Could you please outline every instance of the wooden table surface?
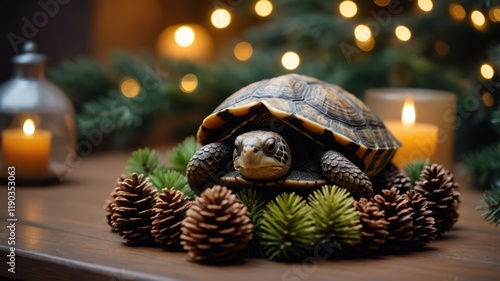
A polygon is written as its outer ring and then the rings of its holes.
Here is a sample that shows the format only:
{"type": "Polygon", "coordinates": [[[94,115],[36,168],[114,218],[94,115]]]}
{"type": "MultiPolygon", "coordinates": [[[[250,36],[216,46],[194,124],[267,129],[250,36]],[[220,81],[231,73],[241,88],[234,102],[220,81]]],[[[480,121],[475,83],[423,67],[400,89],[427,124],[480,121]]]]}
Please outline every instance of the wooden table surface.
{"type": "Polygon", "coordinates": [[[470,188],[464,178],[459,178],[463,200],[460,210],[460,218],[453,230],[442,239],[433,242],[423,251],[364,259],[317,261],[309,258],[306,263],[285,263],[271,262],[264,259],[247,259],[238,264],[222,266],[209,266],[189,262],[185,253],[168,252],[158,248],[124,246],[123,239],[111,231],[104,218],[103,205],[117,177],[123,172],[128,153],[102,153],[86,157],[62,184],[34,187],[16,187],[16,228],[15,275],[7,271],[6,256],[9,252],[7,222],[7,191],[5,187],[0,190],[2,209],[0,215],[1,222],[0,243],[1,260],[0,265],[0,277],[27,280],[239,280],[420,280],[431,281],[500,280],[500,229],[484,222],[474,207],[480,203],[481,192],[470,188]]]}

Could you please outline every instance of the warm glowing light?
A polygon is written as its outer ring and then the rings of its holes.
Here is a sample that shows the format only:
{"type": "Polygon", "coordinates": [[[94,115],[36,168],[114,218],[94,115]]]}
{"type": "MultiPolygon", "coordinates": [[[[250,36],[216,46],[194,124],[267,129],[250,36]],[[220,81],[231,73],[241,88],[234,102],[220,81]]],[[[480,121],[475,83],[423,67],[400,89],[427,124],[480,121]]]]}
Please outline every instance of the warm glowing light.
{"type": "Polygon", "coordinates": [[[490,9],[488,15],[489,13],[489,18],[490,18],[492,22],[500,22],[500,6],[495,6],[490,9]]]}
{"type": "Polygon", "coordinates": [[[383,7],[387,6],[390,2],[390,0],[374,0],[375,4],[381,7],[383,7]]]}
{"type": "Polygon", "coordinates": [[[407,97],[404,104],[402,112],[402,122],[404,126],[413,126],[415,123],[416,118],[416,114],[414,105],[413,100],[409,97],[407,97]]]}
{"type": "Polygon", "coordinates": [[[273,9],[273,6],[271,2],[267,0],[259,0],[255,5],[255,11],[257,14],[258,15],[262,17],[265,17],[270,15],[273,9]]]}
{"type": "Polygon", "coordinates": [[[442,40],[436,40],[434,46],[435,49],[438,55],[444,56],[448,55],[449,51],[449,47],[447,43],[442,40]]]}
{"type": "Polygon", "coordinates": [[[449,12],[452,17],[457,20],[463,20],[466,16],[466,12],[464,8],[460,4],[452,3],[449,7],[449,12]]]}
{"type": "Polygon", "coordinates": [[[180,89],[185,93],[191,93],[196,90],[196,89],[198,85],[198,81],[197,77],[193,74],[189,73],[189,74],[184,75],[180,83],[180,89]]]}
{"type": "Polygon", "coordinates": [[[342,1],[339,6],[339,10],[341,14],[342,15],[347,18],[350,18],[356,15],[357,11],[357,5],[352,1],[342,1]]]}
{"type": "Polygon", "coordinates": [[[371,36],[368,40],[363,42],[356,39],[356,43],[359,49],[360,49],[365,52],[369,52],[370,51],[374,48],[375,44],[375,42],[374,37],[371,36]]]}
{"type": "Polygon", "coordinates": [[[137,96],[140,92],[140,86],[136,79],[129,77],[127,77],[122,80],[120,87],[120,89],[123,95],[129,98],[133,98],[137,96]]]}
{"type": "Polygon", "coordinates": [[[482,65],[480,69],[481,75],[486,79],[491,79],[494,75],[494,70],[492,66],[486,63],[482,65]]]}
{"type": "Polygon", "coordinates": [[[175,32],[175,41],[179,46],[183,47],[187,47],[191,45],[192,45],[195,40],[195,33],[193,29],[191,27],[187,26],[180,26],[175,32]]]}
{"type": "Polygon", "coordinates": [[[227,10],[223,9],[217,9],[212,13],[211,17],[211,21],[214,26],[221,29],[226,27],[230,24],[231,20],[231,15],[227,10]]]}
{"type": "Polygon", "coordinates": [[[494,99],[493,95],[489,92],[484,92],[482,96],[482,100],[485,106],[490,107],[492,107],[494,104],[494,99]]]}
{"type": "Polygon", "coordinates": [[[485,18],[483,14],[479,11],[478,10],[474,10],[471,14],[471,20],[473,24],[477,27],[482,27],[485,23],[485,18]]]}
{"type": "Polygon", "coordinates": [[[300,58],[298,54],[294,52],[290,51],[287,51],[282,57],[281,62],[284,68],[288,70],[293,70],[297,68],[299,66],[300,62],[300,58]]]}
{"type": "Polygon", "coordinates": [[[246,42],[239,42],[235,47],[233,52],[235,57],[239,60],[241,61],[245,61],[249,59],[252,55],[253,51],[252,45],[250,43],[246,42]]]}
{"type": "Polygon", "coordinates": [[[206,28],[200,25],[192,24],[184,24],[182,25],[177,25],[166,27],[160,34],[157,41],[157,51],[160,57],[167,57],[179,60],[189,60],[199,62],[208,60],[212,57],[213,51],[213,40],[210,34],[206,28]]]}
{"type": "Polygon", "coordinates": [[[369,27],[365,25],[359,25],[355,28],[354,32],[356,39],[362,42],[365,42],[369,40],[371,36],[371,31],[369,27]]]}
{"type": "Polygon", "coordinates": [[[411,33],[410,29],[405,26],[400,25],[396,27],[395,32],[396,35],[399,40],[404,41],[408,41],[411,37],[411,33]]]}
{"type": "Polygon", "coordinates": [[[23,130],[24,134],[29,135],[33,135],[35,131],[35,127],[34,123],[32,119],[26,119],[23,125],[23,130]]]}
{"type": "Polygon", "coordinates": [[[418,0],[418,5],[421,10],[425,12],[428,12],[432,10],[433,6],[433,2],[430,0],[418,0]]]}

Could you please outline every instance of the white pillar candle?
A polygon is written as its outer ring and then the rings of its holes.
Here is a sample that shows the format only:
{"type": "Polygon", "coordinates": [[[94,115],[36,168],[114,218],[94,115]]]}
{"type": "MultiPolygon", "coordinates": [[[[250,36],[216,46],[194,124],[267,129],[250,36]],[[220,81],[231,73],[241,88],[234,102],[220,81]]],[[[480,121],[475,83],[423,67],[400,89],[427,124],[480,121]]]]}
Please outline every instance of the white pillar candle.
{"type": "Polygon", "coordinates": [[[455,120],[456,102],[456,97],[453,93],[444,91],[425,89],[397,88],[381,88],[379,89],[370,89],[365,92],[365,104],[385,122],[400,122],[402,109],[406,98],[409,96],[413,99],[416,113],[416,122],[423,123],[433,124],[439,128],[436,154],[434,162],[441,164],[450,169],[453,162],[453,149],[455,120]]]}

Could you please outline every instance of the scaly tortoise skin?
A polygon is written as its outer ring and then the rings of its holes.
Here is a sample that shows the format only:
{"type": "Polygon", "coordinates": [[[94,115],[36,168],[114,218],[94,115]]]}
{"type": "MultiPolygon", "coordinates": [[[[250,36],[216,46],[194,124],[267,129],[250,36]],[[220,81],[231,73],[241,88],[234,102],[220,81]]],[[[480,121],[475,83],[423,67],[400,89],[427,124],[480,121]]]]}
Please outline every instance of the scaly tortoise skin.
{"type": "Polygon", "coordinates": [[[235,187],[273,188],[288,190],[312,190],[324,184],[335,184],[348,189],[355,198],[373,196],[373,190],[369,179],[380,173],[391,161],[400,144],[386,128],[382,121],[352,94],[339,87],[304,75],[289,74],[256,82],[241,89],[229,97],[208,116],[204,120],[197,133],[197,138],[203,146],[191,159],[187,168],[187,175],[189,183],[194,190],[199,193],[205,188],[217,183],[235,187]],[[290,150],[278,152],[283,142],[290,150]],[[270,169],[280,171],[271,175],[270,169]],[[269,149],[271,142],[274,150],[269,149]]]}

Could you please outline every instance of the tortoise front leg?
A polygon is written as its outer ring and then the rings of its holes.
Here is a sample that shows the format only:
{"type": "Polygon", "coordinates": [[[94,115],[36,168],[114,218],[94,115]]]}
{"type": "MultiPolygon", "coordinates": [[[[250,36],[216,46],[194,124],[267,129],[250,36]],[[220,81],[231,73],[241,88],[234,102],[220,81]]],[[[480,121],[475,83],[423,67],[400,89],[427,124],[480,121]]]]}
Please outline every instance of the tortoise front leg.
{"type": "Polygon", "coordinates": [[[221,166],[228,162],[231,158],[232,151],[230,149],[227,145],[221,142],[214,142],[206,145],[199,149],[191,158],[188,164],[186,174],[191,189],[198,195],[205,189],[211,185],[218,183],[219,178],[215,175],[220,170],[221,166]]]}
{"type": "Polygon", "coordinates": [[[362,197],[369,198],[373,196],[373,190],[372,185],[368,177],[360,169],[344,156],[341,153],[331,150],[323,155],[321,162],[322,170],[325,177],[333,184],[343,188],[346,188],[356,200],[362,197]]]}

